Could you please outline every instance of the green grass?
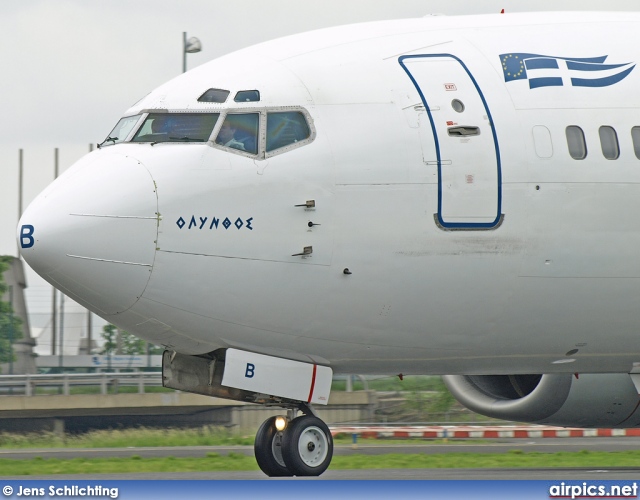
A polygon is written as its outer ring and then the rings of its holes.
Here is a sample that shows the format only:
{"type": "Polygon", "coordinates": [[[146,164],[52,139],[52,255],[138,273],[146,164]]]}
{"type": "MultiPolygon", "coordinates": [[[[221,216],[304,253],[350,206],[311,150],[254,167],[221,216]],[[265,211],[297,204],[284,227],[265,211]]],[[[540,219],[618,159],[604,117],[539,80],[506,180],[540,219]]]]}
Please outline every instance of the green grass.
{"type": "MultiPolygon", "coordinates": [[[[525,453],[519,450],[501,454],[484,454],[456,453],[437,455],[415,454],[390,454],[374,456],[359,455],[334,457],[331,466],[334,470],[416,468],[432,469],[449,468],[555,468],[594,467],[598,468],[631,466],[635,468],[640,461],[640,451],[609,452],[593,452],[585,451],[574,453],[564,452],[549,454],[535,452],[525,453]]],[[[242,471],[259,470],[253,457],[231,452],[226,455],[211,453],[202,458],[143,458],[135,454],[131,458],[86,459],[82,458],[67,460],[37,458],[29,460],[0,459],[0,476],[72,474],[129,473],[160,472],[187,472],[242,471]]]]}
{"type": "Polygon", "coordinates": [[[98,430],[79,435],[67,435],[63,438],[51,432],[21,434],[9,433],[0,433],[0,449],[51,448],[116,448],[139,447],[178,446],[211,446],[234,445],[253,445],[255,436],[245,436],[235,435],[227,430],[216,427],[204,427],[192,429],[160,429],[142,428],[114,430],[98,430]]]}
{"type": "MultiPolygon", "coordinates": [[[[225,429],[213,426],[190,429],[162,429],[140,428],[105,430],[97,430],[78,435],[72,435],[68,434],[63,438],[51,432],[19,434],[0,432],[0,449],[57,448],[116,448],[139,447],[178,446],[214,446],[253,445],[255,435],[236,435],[225,429]]],[[[478,444],[486,441],[475,439],[471,440],[415,439],[365,439],[358,437],[358,446],[377,445],[441,444],[448,443],[452,445],[473,443],[478,444]]],[[[335,437],[334,441],[336,445],[352,445],[352,436],[348,434],[342,434],[335,437]]]]}
{"type": "Polygon", "coordinates": [[[610,452],[592,452],[585,450],[578,452],[560,452],[551,454],[535,452],[526,453],[519,450],[512,450],[506,453],[497,454],[452,453],[446,454],[410,454],[358,455],[339,457],[334,458],[331,467],[337,469],[377,469],[400,468],[423,468],[427,469],[442,468],[557,468],[594,467],[600,468],[633,466],[637,467],[640,462],[640,451],[610,452]]]}
{"type": "Polygon", "coordinates": [[[259,470],[254,458],[235,453],[224,456],[212,453],[203,458],[177,458],[173,457],[155,458],[144,458],[134,455],[128,458],[89,459],[79,458],[69,460],[47,459],[38,458],[30,460],[22,460],[0,459],[0,476],[74,474],[129,473],[160,472],[181,472],[259,470]]]}

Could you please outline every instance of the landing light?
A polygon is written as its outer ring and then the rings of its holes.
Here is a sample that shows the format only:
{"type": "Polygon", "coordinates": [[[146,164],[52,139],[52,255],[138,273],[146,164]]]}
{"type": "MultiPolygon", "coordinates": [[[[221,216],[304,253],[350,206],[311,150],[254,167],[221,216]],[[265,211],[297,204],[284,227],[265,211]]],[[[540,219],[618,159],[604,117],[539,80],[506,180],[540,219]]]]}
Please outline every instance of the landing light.
{"type": "Polygon", "coordinates": [[[282,431],[286,428],[287,424],[287,420],[286,418],[282,416],[277,416],[275,422],[275,426],[277,430],[278,431],[282,431]]]}

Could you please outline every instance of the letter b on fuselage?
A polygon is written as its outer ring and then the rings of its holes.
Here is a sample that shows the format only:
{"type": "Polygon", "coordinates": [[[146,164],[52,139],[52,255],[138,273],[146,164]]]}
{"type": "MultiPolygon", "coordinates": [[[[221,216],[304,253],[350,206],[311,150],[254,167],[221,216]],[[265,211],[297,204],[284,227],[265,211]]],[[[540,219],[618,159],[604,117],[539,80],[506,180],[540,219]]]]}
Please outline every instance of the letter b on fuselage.
{"type": "Polygon", "coordinates": [[[33,237],[34,230],[34,226],[30,225],[22,225],[20,232],[20,244],[21,248],[30,248],[34,246],[35,241],[33,237]]]}

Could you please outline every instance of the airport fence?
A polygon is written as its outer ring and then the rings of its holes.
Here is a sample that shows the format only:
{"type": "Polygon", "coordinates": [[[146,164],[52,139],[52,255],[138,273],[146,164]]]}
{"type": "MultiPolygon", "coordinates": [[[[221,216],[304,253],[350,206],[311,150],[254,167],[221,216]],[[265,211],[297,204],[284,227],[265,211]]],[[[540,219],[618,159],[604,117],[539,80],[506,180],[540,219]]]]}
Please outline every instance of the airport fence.
{"type": "Polygon", "coordinates": [[[120,392],[136,392],[140,393],[155,392],[162,387],[161,372],[136,372],[134,373],[106,373],[84,374],[39,374],[17,375],[0,375],[0,394],[11,395],[35,396],[56,393],[65,395],[78,394],[116,394],[120,392]]]}

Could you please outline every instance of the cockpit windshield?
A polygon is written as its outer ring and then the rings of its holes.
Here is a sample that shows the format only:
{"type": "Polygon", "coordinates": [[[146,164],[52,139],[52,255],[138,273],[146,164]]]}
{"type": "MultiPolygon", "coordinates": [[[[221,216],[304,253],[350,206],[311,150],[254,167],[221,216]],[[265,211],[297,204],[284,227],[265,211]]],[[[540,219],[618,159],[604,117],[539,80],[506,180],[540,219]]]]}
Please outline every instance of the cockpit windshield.
{"type": "Polygon", "coordinates": [[[165,142],[204,142],[208,141],[210,136],[219,116],[219,113],[149,113],[143,124],[133,138],[131,142],[150,142],[154,143],[165,142]]]}
{"type": "Polygon", "coordinates": [[[134,115],[121,118],[117,124],[100,146],[104,146],[119,143],[125,141],[142,115],[134,115]]]}
{"type": "MultiPolygon", "coordinates": [[[[106,139],[98,147],[125,142],[154,144],[167,142],[188,144],[199,143],[207,143],[211,146],[245,156],[263,159],[278,155],[308,144],[315,139],[315,131],[311,118],[307,111],[301,108],[287,107],[244,108],[223,109],[217,112],[206,110],[201,112],[188,110],[180,111],[171,111],[166,109],[144,110],[138,114],[122,118],[106,139]],[[221,124],[216,124],[222,115],[221,124]]],[[[239,91],[238,95],[251,94],[247,99],[254,95],[259,99],[259,91],[239,91]]]]}

